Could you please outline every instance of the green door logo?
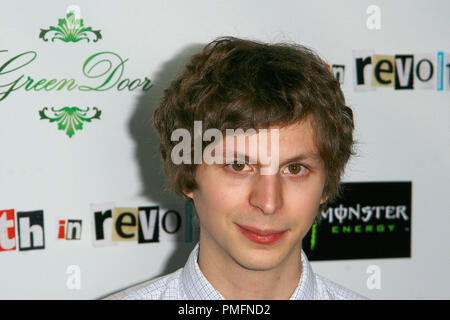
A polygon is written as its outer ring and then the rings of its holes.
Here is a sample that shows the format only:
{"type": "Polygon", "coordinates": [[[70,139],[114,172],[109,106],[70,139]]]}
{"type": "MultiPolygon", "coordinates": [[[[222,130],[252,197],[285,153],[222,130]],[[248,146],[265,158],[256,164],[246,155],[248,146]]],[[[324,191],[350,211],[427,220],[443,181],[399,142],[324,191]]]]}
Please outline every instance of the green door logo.
{"type": "Polygon", "coordinates": [[[92,27],[85,27],[84,23],[79,14],[80,10],[77,6],[69,6],[68,11],[65,18],[58,19],[58,26],[50,26],[49,29],[41,29],[39,36],[40,39],[47,42],[51,37],[51,41],[54,42],[54,40],[60,40],[64,42],[77,42],[83,40],[91,41],[96,42],[100,39],[102,39],[101,30],[93,30],[92,27]]]}
{"type": "Polygon", "coordinates": [[[91,116],[86,115],[88,114],[90,108],[88,107],[84,110],[77,107],[64,107],[59,109],[51,108],[51,110],[53,113],[53,117],[46,115],[47,107],[45,107],[39,111],[40,119],[43,120],[47,119],[51,122],[58,122],[58,130],[65,130],[66,134],[70,138],[75,134],[75,130],[83,130],[83,122],[91,122],[92,119],[100,119],[101,112],[98,108],[94,107],[91,109],[96,112],[91,116]]]}

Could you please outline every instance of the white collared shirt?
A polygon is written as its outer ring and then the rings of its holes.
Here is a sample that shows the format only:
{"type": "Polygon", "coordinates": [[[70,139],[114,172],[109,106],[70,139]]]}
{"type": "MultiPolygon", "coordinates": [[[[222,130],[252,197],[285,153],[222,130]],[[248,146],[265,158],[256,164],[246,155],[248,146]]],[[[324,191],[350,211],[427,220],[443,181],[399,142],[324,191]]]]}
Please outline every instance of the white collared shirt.
{"type": "MultiPolygon", "coordinates": [[[[170,274],[151,280],[149,280],[106,297],[105,300],[213,300],[226,300],[211,284],[205,277],[198,266],[198,258],[199,244],[197,244],[190,255],[184,267],[170,274]]],[[[343,287],[314,273],[305,254],[302,249],[301,257],[302,263],[302,273],[298,285],[291,297],[290,300],[358,300],[366,298],[343,287]]]]}

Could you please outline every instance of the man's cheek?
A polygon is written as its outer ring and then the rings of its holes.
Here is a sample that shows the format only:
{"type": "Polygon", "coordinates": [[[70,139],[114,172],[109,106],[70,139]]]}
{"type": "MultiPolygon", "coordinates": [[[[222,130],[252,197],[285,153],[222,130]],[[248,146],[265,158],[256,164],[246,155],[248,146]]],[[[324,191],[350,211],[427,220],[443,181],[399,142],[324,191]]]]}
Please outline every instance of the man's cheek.
{"type": "Polygon", "coordinates": [[[215,183],[211,185],[208,191],[210,199],[216,203],[224,205],[225,204],[231,204],[240,201],[243,197],[246,191],[244,183],[237,183],[234,181],[230,182],[223,179],[217,179],[215,183]]]}
{"type": "Polygon", "coordinates": [[[305,192],[300,194],[296,197],[297,199],[296,204],[298,208],[298,212],[299,212],[303,215],[308,215],[315,214],[318,208],[320,201],[321,197],[321,193],[309,192],[305,192]]]}
{"type": "Polygon", "coordinates": [[[214,210],[222,210],[233,205],[233,203],[237,201],[237,194],[231,190],[223,189],[222,188],[214,190],[214,186],[212,191],[213,191],[209,197],[209,199],[208,199],[210,207],[214,208],[214,210]]]}

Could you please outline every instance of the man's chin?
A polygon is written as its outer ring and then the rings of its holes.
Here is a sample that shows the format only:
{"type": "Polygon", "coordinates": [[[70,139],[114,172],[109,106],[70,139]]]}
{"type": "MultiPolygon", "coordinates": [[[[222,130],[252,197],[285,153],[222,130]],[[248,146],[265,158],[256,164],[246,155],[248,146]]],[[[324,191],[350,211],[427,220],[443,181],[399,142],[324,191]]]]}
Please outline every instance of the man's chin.
{"type": "MultiPolygon", "coordinates": [[[[242,252],[234,257],[234,259],[238,265],[247,270],[256,271],[267,271],[272,270],[278,266],[283,260],[283,255],[278,252],[274,252],[259,250],[255,250],[258,252],[242,252]]],[[[255,251],[254,249],[250,251],[255,251]]]]}

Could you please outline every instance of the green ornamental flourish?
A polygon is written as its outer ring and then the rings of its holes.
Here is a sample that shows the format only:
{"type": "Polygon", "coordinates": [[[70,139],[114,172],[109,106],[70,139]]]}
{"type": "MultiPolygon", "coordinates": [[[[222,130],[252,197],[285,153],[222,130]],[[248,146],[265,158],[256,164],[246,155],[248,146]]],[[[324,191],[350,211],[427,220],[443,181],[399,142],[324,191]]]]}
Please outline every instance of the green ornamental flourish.
{"type": "Polygon", "coordinates": [[[84,110],[77,107],[64,107],[59,109],[51,108],[53,113],[54,117],[51,117],[45,114],[45,111],[49,109],[46,107],[39,111],[40,120],[44,120],[47,119],[51,122],[58,122],[58,130],[66,130],[66,135],[70,138],[75,134],[75,130],[83,130],[83,122],[91,122],[92,119],[100,119],[101,112],[102,111],[95,107],[91,108],[96,112],[93,116],[86,116],[90,108],[88,107],[84,110]]]}
{"type": "Polygon", "coordinates": [[[90,27],[84,27],[83,19],[77,19],[73,12],[68,12],[66,17],[58,20],[58,27],[51,26],[47,29],[42,29],[38,37],[46,41],[50,40],[45,37],[48,33],[53,34],[53,37],[51,38],[52,42],[56,39],[66,42],[77,42],[81,40],[84,40],[96,42],[100,39],[102,39],[101,30],[94,30],[90,27]],[[91,35],[92,39],[89,38],[91,35]]]}

